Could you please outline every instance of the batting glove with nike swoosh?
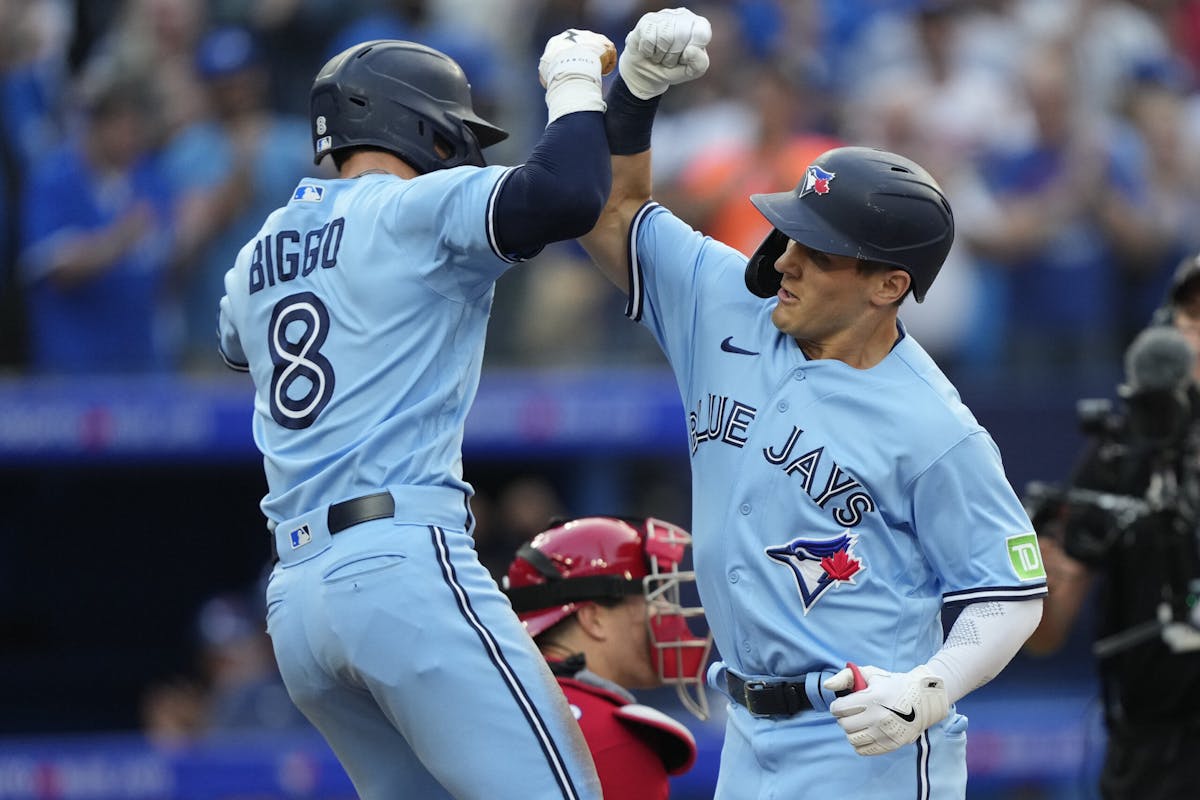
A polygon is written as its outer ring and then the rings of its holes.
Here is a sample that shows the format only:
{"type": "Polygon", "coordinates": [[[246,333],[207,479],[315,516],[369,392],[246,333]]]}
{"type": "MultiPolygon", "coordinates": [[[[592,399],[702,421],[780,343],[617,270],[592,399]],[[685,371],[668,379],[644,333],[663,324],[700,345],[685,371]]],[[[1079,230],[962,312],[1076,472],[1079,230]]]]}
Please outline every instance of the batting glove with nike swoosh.
{"type": "MultiPolygon", "coordinates": [[[[949,713],[949,702],[943,679],[931,672],[927,666],[922,665],[906,673],[893,673],[870,666],[860,667],[861,676],[866,682],[866,688],[844,695],[830,704],[830,709],[859,755],[882,755],[914,741],[929,727],[944,718],[949,713]]],[[[836,692],[851,690],[855,682],[853,669],[849,666],[824,682],[825,689],[836,692]]]]}
{"type": "Polygon", "coordinates": [[[709,21],[685,8],[674,8],[648,13],[642,16],[632,31],[626,36],[626,45],[619,59],[619,72],[628,89],[640,99],[647,100],[662,94],[671,86],[692,80],[704,74],[709,66],[709,58],[705,48],[711,40],[712,32],[709,21]]]}

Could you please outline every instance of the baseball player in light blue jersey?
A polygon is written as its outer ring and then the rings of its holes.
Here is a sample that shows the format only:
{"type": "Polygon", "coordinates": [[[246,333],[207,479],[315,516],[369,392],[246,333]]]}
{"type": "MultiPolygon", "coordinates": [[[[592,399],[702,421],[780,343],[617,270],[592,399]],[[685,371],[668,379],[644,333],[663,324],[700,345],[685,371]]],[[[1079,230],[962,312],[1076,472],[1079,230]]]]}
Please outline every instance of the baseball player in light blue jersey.
{"type": "Polygon", "coordinates": [[[707,69],[708,21],[682,8],[646,14],[628,36],[605,114],[613,160],[613,192],[596,228],[582,241],[606,275],[630,295],[626,314],[651,329],[674,371],[685,407],[692,460],[694,556],[699,590],[722,659],[709,670],[709,683],[731,699],[716,795],[740,800],[810,796],[917,799],[963,797],[966,785],[966,721],[954,703],[996,675],[1018,650],[1040,618],[1045,579],[1032,526],[1003,472],[998,449],[936,365],[899,322],[898,309],[909,293],[921,302],[954,239],[951,209],[937,184],[922,167],[896,154],[856,147],[832,149],[809,166],[795,190],[750,198],[775,228],[751,259],[701,234],[651,200],[649,133],[658,98],[670,85],[694,78],[707,69]],[[942,612],[960,611],[944,640],[942,612]]]}
{"type": "Polygon", "coordinates": [[[269,491],[262,502],[278,558],[267,589],[267,627],[291,698],[326,737],[362,798],[599,798],[600,788],[589,752],[557,684],[512,609],[476,555],[461,456],[464,420],[476,393],[495,282],[510,265],[537,252],[548,242],[576,237],[594,225],[612,178],[602,119],[601,65],[609,40],[588,31],[569,31],[549,40],[539,66],[551,120],[526,164],[515,168],[485,166],[481,150],[507,135],[472,111],[469,87],[460,67],[442,53],[407,41],[371,41],[346,50],[323,66],[312,87],[311,110],[315,160],[332,155],[339,178],[301,181],[285,206],[272,213],[227,274],[220,309],[220,350],[229,365],[249,371],[255,385],[253,433],[264,459],[269,491]]]}

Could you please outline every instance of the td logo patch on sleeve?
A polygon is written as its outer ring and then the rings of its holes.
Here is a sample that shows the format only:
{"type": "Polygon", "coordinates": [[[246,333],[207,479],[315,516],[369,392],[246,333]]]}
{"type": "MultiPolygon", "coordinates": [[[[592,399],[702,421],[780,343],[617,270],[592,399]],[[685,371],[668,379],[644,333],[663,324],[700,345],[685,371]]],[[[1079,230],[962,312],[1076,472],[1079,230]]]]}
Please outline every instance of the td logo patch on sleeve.
{"type": "Polygon", "coordinates": [[[1040,579],[1044,580],[1046,575],[1035,533],[1027,533],[1006,538],[1010,561],[1017,576],[1021,581],[1040,579]]]}

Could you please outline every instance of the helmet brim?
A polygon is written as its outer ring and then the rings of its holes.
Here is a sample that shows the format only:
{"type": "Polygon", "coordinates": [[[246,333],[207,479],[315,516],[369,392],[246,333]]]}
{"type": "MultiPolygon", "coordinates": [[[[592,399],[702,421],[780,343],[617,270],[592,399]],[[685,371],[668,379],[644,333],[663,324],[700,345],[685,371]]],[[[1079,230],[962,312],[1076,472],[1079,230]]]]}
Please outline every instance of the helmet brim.
{"type": "Polygon", "coordinates": [[[814,250],[834,255],[860,257],[859,245],[849,240],[844,234],[809,208],[807,203],[797,198],[797,192],[793,190],[783,192],[751,195],[750,199],[756,208],[773,226],[788,238],[814,250]]]}
{"type": "Polygon", "coordinates": [[[563,606],[518,614],[520,619],[530,637],[536,637],[577,611],[579,603],[571,603],[563,606]]]}
{"type": "Polygon", "coordinates": [[[478,142],[481,149],[485,149],[508,138],[510,133],[496,126],[477,116],[463,117],[463,123],[468,126],[478,142]]]}

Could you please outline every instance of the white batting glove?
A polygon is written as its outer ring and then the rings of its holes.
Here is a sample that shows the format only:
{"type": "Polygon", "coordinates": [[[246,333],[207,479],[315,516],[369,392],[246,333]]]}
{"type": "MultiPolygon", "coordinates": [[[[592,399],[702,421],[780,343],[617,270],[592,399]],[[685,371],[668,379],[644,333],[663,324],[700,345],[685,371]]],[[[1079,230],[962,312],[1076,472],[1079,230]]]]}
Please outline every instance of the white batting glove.
{"type": "Polygon", "coordinates": [[[548,39],[539,63],[539,77],[546,90],[546,104],[549,111],[549,123],[561,116],[578,111],[604,111],[606,107],[602,93],[601,76],[611,69],[611,63],[615,53],[615,46],[607,37],[590,31],[571,29],[548,39]],[[607,61],[608,71],[602,67],[607,61]]]}
{"type": "MultiPolygon", "coordinates": [[[[867,684],[866,688],[841,697],[831,703],[830,709],[859,755],[882,755],[914,741],[930,726],[944,718],[949,713],[949,702],[942,678],[932,673],[927,666],[922,665],[906,673],[892,673],[870,666],[863,666],[860,671],[867,684]]],[[[823,683],[829,691],[840,692],[850,690],[854,684],[853,670],[848,667],[823,683]]]]}
{"type": "Polygon", "coordinates": [[[626,44],[619,61],[620,75],[631,92],[640,99],[646,100],[664,93],[670,86],[690,81],[703,75],[709,66],[709,58],[705,48],[711,39],[712,31],[709,21],[685,8],[674,8],[648,13],[642,16],[634,28],[626,37],[626,44]]]}

